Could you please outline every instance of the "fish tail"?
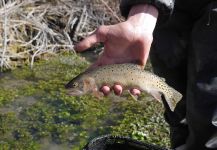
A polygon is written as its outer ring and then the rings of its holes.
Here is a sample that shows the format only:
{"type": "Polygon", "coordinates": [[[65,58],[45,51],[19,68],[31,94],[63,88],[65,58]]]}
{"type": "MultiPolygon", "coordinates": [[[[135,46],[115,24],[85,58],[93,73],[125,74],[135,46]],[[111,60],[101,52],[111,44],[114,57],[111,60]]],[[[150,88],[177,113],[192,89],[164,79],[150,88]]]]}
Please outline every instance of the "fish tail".
{"type": "Polygon", "coordinates": [[[174,105],[174,110],[177,104],[182,98],[182,94],[176,90],[172,88],[171,87],[172,94],[172,98],[171,99],[173,107],[174,105]]]}
{"type": "Polygon", "coordinates": [[[175,108],[177,104],[182,98],[182,94],[174,89],[172,88],[170,88],[170,93],[172,93],[168,96],[169,95],[165,95],[165,98],[171,110],[174,111],[175,108]]]}
{"type": "Polygon", "coordinates": [[[173,94],[173,99],[176,100],[175,103],[178,103],[182,98],[183,97],[181,93],[176,90],[172,88],[173,94]]]}

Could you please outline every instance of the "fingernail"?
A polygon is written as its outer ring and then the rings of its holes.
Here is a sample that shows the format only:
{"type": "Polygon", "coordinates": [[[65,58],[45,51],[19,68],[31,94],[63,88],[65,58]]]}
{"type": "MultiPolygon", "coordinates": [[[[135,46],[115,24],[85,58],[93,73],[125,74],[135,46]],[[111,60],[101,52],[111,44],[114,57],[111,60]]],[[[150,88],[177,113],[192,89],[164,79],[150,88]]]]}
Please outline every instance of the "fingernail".
{"type": "Polygon", "coordinates": [[[132,89],[130,90],[131,94],[136,95],[137,95],[137,96],[141,94],[141,91],[137,89],[132,89]]]}
{"type": "Polygon", "coordinates": [[[104,86],[99,90],[101,91],[105,94],[103,95],[108,95],[110,92],[110,87],[106,86],[104,86]]]}

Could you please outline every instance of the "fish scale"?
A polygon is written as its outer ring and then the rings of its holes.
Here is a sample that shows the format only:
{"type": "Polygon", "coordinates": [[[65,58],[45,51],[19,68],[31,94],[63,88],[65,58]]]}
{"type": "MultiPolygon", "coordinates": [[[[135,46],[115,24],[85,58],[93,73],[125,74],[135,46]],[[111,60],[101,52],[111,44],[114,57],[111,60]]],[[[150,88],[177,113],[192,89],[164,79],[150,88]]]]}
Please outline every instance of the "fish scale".
{"type": "Polygon", "coordinates": [[[181,99],[183,95],[168,85],[163,78],[159,77],[156,75],[148,71],[143,70],[139,66],[135,64],[131,64],[127,63],[128,64],[117,64],[102,66],[90,71],[86,71],[82,73],[70,81],[66,86],[67,89],[69,89],[69,94],[74,96],[79,95],[81,95],[89,93],[93,93],[96,97],[100,97],[103,93],[99,92],[99,88],[103,86],[103,85],[112,86],[115,84],[120,84],[123,88],[125,90],[129,90],[133,88],[136,88],[140,90],[148,93],[161,102],[162,102],[161,97],[162,93],[163,94],[171,110],[174,111],[175,108],[177,104],[181,99]]]}

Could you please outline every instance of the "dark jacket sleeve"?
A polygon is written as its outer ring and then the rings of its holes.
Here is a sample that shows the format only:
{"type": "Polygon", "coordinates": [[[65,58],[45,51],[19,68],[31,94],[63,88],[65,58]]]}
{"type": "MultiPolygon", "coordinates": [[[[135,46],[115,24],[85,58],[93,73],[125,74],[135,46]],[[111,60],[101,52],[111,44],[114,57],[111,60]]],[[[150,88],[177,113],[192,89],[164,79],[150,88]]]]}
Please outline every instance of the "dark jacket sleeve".
{"type": "Polygon", "coordinates": [[[174,1],[176,0],[121,0],[120,7],[121,13],[126,19],[132,6],[140,4],[150,4],[154,6],[158,9],[159,14],[158,19],[158,23],[161,24],[167,20],[168,20],[168,19],[171,14],[174,7],[174,1]]]}

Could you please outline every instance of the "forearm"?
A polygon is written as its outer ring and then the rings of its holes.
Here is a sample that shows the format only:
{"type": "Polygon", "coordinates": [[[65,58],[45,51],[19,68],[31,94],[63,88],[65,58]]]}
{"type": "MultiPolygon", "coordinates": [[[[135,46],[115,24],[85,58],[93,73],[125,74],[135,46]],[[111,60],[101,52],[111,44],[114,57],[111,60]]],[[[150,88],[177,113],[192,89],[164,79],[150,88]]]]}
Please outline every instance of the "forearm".
{"type": "Polygon", "coordinates": [[[158,15],[158,11],[154,6],[146,4],[139,4],[141,5],[136,5],[132,7],[130,11],[128,16],[127,21],[131,22],[133,25],[133,26],[141,28],[143,30],[147,30],[147,31],[152,33],[155,27],[157,21],[158,15]]]}
{"type": "Polygon", "coordinates": [[[153,6],[157,9],[159,13],[158,14],[158,18],[157,22],[158,26],[160,26],[166,22],[167,22],[170,16],[173,11],[175,0],[121,0],[120,7],[121,14],[126,18],[128,17],[131,10],[134,6],[139,5],[143,5],[147,4],[153,6]]]}

